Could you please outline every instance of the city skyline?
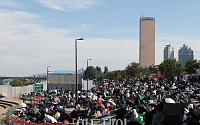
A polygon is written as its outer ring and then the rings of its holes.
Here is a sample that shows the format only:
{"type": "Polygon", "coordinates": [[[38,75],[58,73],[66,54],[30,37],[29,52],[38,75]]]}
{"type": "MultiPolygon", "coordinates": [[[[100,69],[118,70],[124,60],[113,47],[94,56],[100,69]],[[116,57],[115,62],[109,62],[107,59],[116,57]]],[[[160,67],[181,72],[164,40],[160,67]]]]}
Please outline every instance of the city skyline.
{"type": "Polygon", "coordinates": [[[160,64],[163,60],[163,48],[169,41],[173,44],[176,58],[178,59],[178,50],[184,43],[191,47],[194,51],[195,59],[200,59],[200,47],[199,25],[200,18],[197,16],[199,12],[199,7],[200,1],[196,0],[190,1],[183,1],[179,0],[175,1],[161,1],[157,0],[153,1],[115,0],[72,0],[74,1],[66,0],[59,1],[51,0],[0,0],[0,30],[0,56],[1,60],[0,65],[0,76],[28,76],[34,74],[41,74],[46,72],[46,67],[51,65],[50,70],[66,70],[75,71],[74,40],[82,37],[86,40],[78,42],[78,69],[85,68],[87,59],[91,58],[90,65],[103,67],[108,65],[109,71],[125,69],[127,65],[133,62],[139,62],[139,19],[142,15],[142,11],[145,17],[156,17],[156,64],[160,64]]]}

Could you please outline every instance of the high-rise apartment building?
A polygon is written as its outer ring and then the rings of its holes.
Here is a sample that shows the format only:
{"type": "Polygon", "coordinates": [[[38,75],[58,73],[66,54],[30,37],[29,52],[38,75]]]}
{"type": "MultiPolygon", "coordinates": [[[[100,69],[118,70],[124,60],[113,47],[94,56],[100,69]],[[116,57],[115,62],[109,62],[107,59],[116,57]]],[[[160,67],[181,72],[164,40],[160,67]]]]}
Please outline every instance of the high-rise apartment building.
{"type": "Polygon", "coordinates": [[[174,49],[170,43],[168,46],[167,44],[165,48],[164,49],[164,60],[168,59],[169,58],[174,58],[174,49]]]}
{"type": "Polygon", "coordinates": [[[155,18],[153,17],[141,17],[140,20],[140,42],[139,46],[140,44],[139,57],[139,62],[142,67],[147,67],[151,65],[155,65],[155,18]]]}
{"type": "Polygon", "coordinates": [[[189,47],[187,45],[183,44],[183,47],[180,48],[178,52],[178,59],[181,64],[182,68],[185,68],[185,64],[187,61],[187,60],[191,58],[194,59],[193,50],[189,47]]]}

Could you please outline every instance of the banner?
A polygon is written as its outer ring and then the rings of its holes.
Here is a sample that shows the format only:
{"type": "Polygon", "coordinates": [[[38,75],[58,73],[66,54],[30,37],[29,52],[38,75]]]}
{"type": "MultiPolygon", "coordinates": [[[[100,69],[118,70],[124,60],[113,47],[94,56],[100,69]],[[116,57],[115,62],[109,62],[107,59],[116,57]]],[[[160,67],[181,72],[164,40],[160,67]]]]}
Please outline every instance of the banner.
{"type": "Polygon", "coordinates": [[[43,84],[35,84],[35,91],[43,91],[43,84]]]}

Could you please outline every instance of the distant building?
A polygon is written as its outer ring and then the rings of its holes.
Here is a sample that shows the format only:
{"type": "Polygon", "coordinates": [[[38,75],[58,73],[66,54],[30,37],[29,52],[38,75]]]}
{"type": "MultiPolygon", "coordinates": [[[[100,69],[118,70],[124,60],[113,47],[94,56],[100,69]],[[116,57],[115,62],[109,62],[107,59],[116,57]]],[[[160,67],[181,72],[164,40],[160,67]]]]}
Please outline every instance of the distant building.
{"type": "Polygon", "coordinates": [[[139,46],[140,44],[139,55],[139,62],[142,67],[147,67],[151,65],[155,65],[155,18],[153,17],[141,17],[140,20],[140,41],[139,46]]]}
{"type": "MultiPolygon", "coordinates": [[[[62,88],[64,90],[74,90],[72,91],[76,90],[76,72],[74,71],[67,71],[61,70],[57,70],[52,73],[48,73],[47,78],[47,89],[49,90],[56,89],[56,88],[60,89],[62,88]]],[[[78,90],[82,90],[82,72],[80,71],[77,72],[78,80],[78,84],[77,82],[78,90]]]]}
{"type": "Polygon", "coordinates": [[[183,44],[183,47],[180,48],[178,52],[178,59],[181,64],[182,68],[185,68],[185,64],[187,61],[187,60],[191,58],[194,59],[193,51],[190,46],[189,48],[187,45],[183,44]]]}
{"type": "Polygon", "coordinates": [[[164,49],[164,60],[168,59],[169,58],[174,58],[174,49],[170,43],[168,46],[167,44],[165,48],[164,49]]]}

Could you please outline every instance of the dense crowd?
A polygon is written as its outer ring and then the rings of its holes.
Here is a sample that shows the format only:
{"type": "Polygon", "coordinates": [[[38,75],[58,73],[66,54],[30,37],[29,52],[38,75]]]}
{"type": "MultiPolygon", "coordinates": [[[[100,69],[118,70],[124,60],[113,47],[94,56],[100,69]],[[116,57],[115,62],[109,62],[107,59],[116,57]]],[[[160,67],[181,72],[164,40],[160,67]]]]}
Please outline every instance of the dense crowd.
{"type": "MultiPolygon", "coordinates": [[[[120,119],[125,122],[129,125],[151,125],[174,124],[199,125],[200,115],[200,109],[199,105],[200,97],[200,81],[199,77],[195,76],[196,77],[181,78],[177,77],[169,79],[159,78],[128,79],[113,81],[115,80],[98,82],[94,83],[94,87],[90,90],[78,91],[78,102],[76,102],[76,91],[65,90],[62,88],[49,91],[44,91],[32,93],[31,95],[36,96],[49,97],[47,98],[42,98],[40,103],[27,103],[24,99],[24,103],[20,104],[22,108],[16,110],[14,114],[15,116],[30,122],[39,123],[46,122],[66,124],[71,123],[76,123],[78,119],[86,119],[101,118],[107,116],[112,116],[116,119],[120,119]]],[[[120,124],[120,122],[118,123],[115,122],[115,124],[120,124]]]]}

